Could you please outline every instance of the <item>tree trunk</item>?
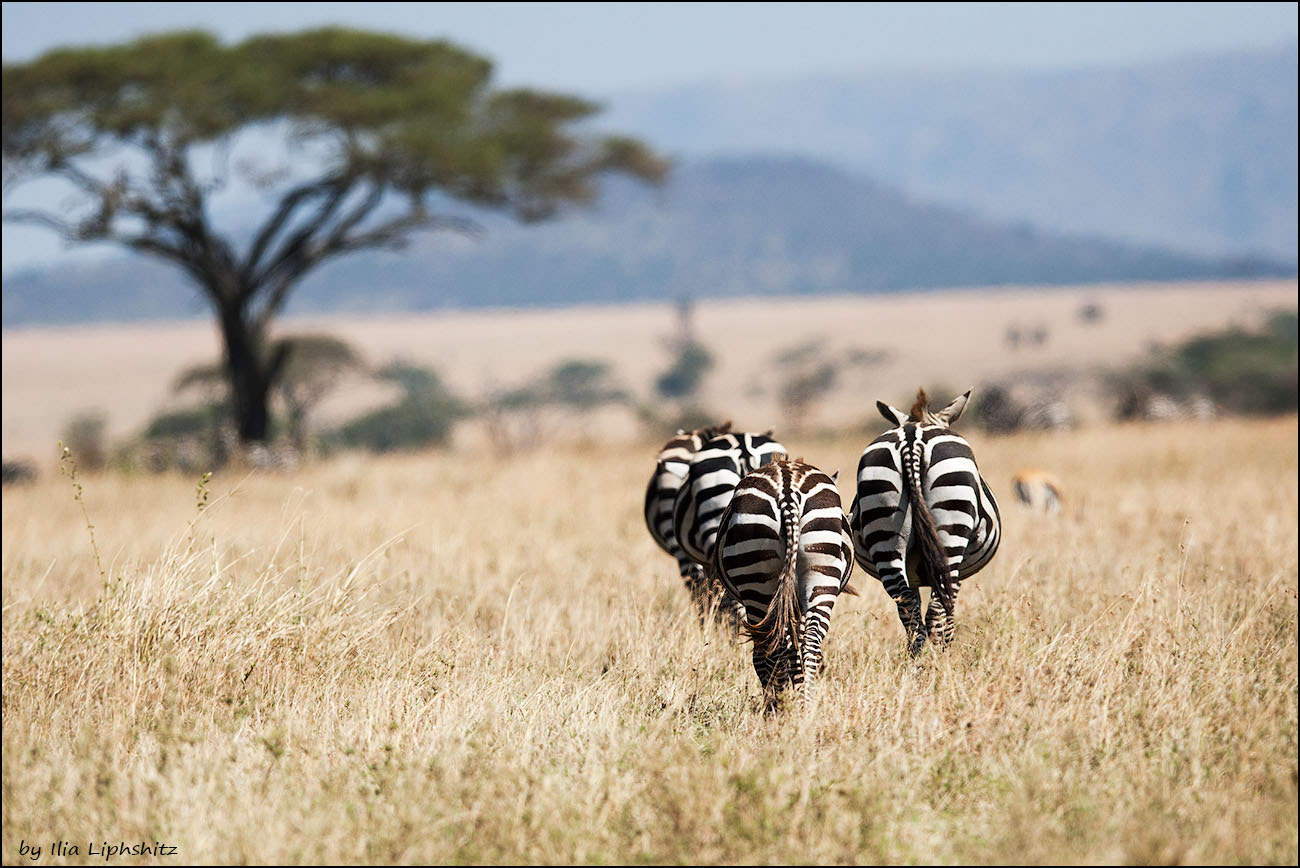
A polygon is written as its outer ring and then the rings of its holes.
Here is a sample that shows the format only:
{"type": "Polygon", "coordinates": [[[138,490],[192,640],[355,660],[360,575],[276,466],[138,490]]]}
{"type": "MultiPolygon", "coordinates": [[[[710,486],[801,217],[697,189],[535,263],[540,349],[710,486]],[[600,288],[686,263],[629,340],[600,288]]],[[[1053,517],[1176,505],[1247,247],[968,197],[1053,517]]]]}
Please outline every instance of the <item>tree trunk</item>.
{"type": "Polygon", "coordinates": [[[232,403],[236,418],[238,434],[241,443],[265,442],[269,435],[269,402],[271,379],[271,360],[267,358],[264,337],[256,327],[248,323],[242,309],[232,306],[223,308],[220,319],[225,352],[226,372],[230,382],[232,403]]]}

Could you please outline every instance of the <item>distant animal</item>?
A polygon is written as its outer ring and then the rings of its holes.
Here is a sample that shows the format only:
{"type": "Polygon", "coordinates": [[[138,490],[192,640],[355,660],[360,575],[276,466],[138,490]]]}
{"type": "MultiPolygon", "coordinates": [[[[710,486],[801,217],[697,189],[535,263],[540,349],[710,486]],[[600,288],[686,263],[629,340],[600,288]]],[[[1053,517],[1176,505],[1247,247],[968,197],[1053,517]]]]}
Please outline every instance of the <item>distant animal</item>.
{"type": "Polygon", "coordinates": [[[921,389],[909,414],[882,402],[876,404],[882,415],[896,426],[880,435],[863,451],[857,470],[857,486],[850,513],[855,557],[864,570],[879,580],[896,604],[912,655],[920,653],[927,638],[945,647],[952,639],[955,623],[955,605],[960,582],[978,572],[991,560],[1000,543],[1000,517],[994,496],[980,474],[970,444],[950,428],[969,401],[969,390],[937,413],[929,410],[927,394],[921,389]],[[921,607],[920,587],[932,588],[924,619],[921,607]]]}
{"type": "Polygon", "coordinates": [[[1170,421],[1193,419],[1214,419],[1218,414],[1218,406],[1206,395],[1194,395],[1183,399],[1143,386],[1130,386],[1121,391],[1116,416],[1121,420],[1170,421]]]}
{"type": "Polygon", "coordinates": [[[688,556],[678,541],[674,530],[673,509],[677,495],[687,476],[693,457],[703,444],[730,431],[731,421],[719,425],[705,427],[689,431],[681,430],[659,451],[655,469],[646,490],[644,509],[645,521],[650,534],[659,547],[677,560],[681,577],[692,599],[700,608],[702,614],[706,613],[711,594],[703,566],[688,556]]]}
{"type": "Polygon", "coordinates": [[[753,666],[763,690],[765,710],[775,709],[780,691],[788,684],[799,692],[805,704],[823,662],[822,643],[828,629],[832,609],[840,592],[857,593],[848,586],[854,563],[850,528],[834,479],[810,464],[782,456],[744,476],[719,521],[712,570],[745,608],[745,631],[753,638],[753,666]]]}
{"type": "Polygon", "coordinates": [[[1027,403],[1020,409],[1019,428],[1030,430],[1061,431],[1074,427],[1074,418],[1067,403],[1060,400],[1048,398],[1027,403]]]}
{"type": "Polygon", "coordinates": [[[1018,500],[1033,511],[1054,515],[1060,513],[1064,504],[1063,489],[1059,482],[1052,474],[1037,468],[1023,468],[1013,476],[1012,486],[1018,500]]]}
{"type": "MultiPolygon", "coordinates": [[[[676,496],[673,513],[673,534],[687,557],[706,570],[712,561],[717,532],[722,514],[730,502],[736,487],[745,475],[786,453],[786,448],[767,431],[763,433],[741,432],[724,432],[704,442],[692,456],[686,476],[676,496]]],[[[707,589],[711,595],[703,602],[738,625],[745,616],[740,604],[720,586],[715,589],[710,585],[707,589]]]]}

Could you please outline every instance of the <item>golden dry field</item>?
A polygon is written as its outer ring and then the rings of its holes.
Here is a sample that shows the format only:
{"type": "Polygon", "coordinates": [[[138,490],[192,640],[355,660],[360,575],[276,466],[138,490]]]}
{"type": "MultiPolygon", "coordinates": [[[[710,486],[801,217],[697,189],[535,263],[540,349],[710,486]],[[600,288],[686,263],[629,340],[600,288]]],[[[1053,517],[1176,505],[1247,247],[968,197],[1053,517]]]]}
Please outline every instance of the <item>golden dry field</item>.
{"type": "MultiPolygon", "coordinates": [[[[1297,309],[1297,282],[1293,279],[1206,283],[1126,284],[1040,289],[957,290],[887,295],[701,301],[695,308],[694,327],[716,359],[700,394],[702,405],[749,427],[789,429],[776,396],[780,390],[774,358],[815,341],[822,356],[842,363],[834,388],[805,421],[811,429],[876,423],[875,400],[908,401],[919,385],[945,386],[954,393],[997,379],[1058,374],[1072,389],[1076,414],[1085,422],[1106,416],[1078,379],[1141,359],[1150,347],[1230,325],[1256,327],[1272,309],[1297,309]],[[1007,332],[1031,333],[1041,328],[1045,341],[1008,349],[1007,332]],[[1084,305],[1097,305],[1103,316],[1096,322],[1080,321],[1084,305]]],[[[635,398],[650,403],[654,379],[671,361],[666,343],[677,331],[676,313],[671,303],[546,310],[497,310],[420,315],[289,318],[279,324],[282,332],[326,332],[348,339],[373,366],[398,358],[434,367],[457,393],[471,399],[518,386],[558,362],[574,358],[602,361],[635,398]]],[[[170,389],[183,367],[215,361],[221,352],[213,324],[201,321],[115,326],[10,329],[3,336],[3,457],[30,456],[48,471],[57,461],[57,441],[71,417],[82,411],[102,411],[113,439],[139,431],[153,415],[183,402],[170,389]]],[[[392,395],[371,383],[352,381],[321,407],[321,422],[339,421],[392,395]]],[[[637,439],[643,427],[634,413],[605,413],[599,421],[600,438],[637,439]]],[[[470,450],[484,440],[473,425],[465,425],[458,446],[470,450]]]]}
{"type": "MultiPolygon", "coordinates": [[[[855,573],[863,596],[842,598],[832,617],[824,674],[812,707],[763,716],[746,645],[696,621],[671,559],[656,548],[642,524],[641,501],[658,443],[591,444],[505,457],[448,452],[374,458],[343,454],[292,473],[224,471],[204,486],[197,478],[46,473],[35,485],[5,490],[3,516],[3,850],[5,863],[105,863],[104,844],[175,847],[173,855],[116,855],[111,864],[270,863],[1229,863],[1297,863],[1297,419],[1094,426],[1063,434],[968,435],[1003,509],[1004,541],[992,564],[963,587],[953,648],[909,659],[895,611],[874,579],[855,573]],[[1011,500],[1009,477],[1025,463],[1049,468],[1065,483],[1070,505],[1060,518],[1028,513],[1011,500]]],[[[866,435],[783,440],[812,462],[850,477],[866,435]]],[[[917,383],[911,379],[880,396],[903,402],[917,383]]]]}

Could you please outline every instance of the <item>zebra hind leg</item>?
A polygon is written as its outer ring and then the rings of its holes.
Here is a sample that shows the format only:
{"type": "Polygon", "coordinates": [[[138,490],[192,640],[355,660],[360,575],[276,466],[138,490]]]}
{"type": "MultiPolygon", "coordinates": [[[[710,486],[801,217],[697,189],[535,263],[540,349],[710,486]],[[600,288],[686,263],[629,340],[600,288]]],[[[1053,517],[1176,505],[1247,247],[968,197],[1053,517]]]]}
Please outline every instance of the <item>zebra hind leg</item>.
{"type": "Polygon", "coordinates": [[[926,634],[920,594],[918,588],[908,586],[905,579],[901,573],[895,573],[887,577],[882,575],[881,581],[887,593],[896,603],[899,616],[904,628],[909,650],[912,656],[918,656],[924,648],[926,634]]]}
{"type": "Polygon", "coordinates": [[[779,707],[780,692],[790,677],[786,656],[782,650],[769,657],[756,647],[753,650],[753,664],[763,692],[763,714],[768,715],[774,713],[779,707]]]}
{"type": "Polygon", "coordinates": [[[926,615],[926,632],[930,640],[939,648],[946,648],[951,644],[955,631],[955,614],[957,593],[959,589],[958,581],[954,578],[952,583],[953,595],[952,603],[953,611],[951,616],[941,605],[936,594],[931,593],[926,615]]]}
{"type": "Polygon", "coordinates": [[[815,684],[823,666],[822,642],[828,629],[828,616],[813,609],[804,616],[803,637],[803,647],[794,651],[802,656],[803,683],[801,694],[802,703],[805,707],[810,704],[815,684]]]}

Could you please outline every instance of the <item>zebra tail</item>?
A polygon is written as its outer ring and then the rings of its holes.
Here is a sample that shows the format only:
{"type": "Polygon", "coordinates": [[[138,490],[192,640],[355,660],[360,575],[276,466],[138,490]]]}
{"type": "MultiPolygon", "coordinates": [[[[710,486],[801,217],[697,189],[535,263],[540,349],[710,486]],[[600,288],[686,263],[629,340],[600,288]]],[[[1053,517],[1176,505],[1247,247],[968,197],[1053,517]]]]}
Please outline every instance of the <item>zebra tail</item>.
{"type": "Polygon", "coordinates": [[[911,498],[913,502],[913,527],[920,556],[919,563],[921,583],[929,584],[949,618],[953,616],[953,589],[945,551],[940,539],[937,526],[922,493],[920,482],[921,471],[919,454],[914,454],[910,463],[907,474],[911,498]]]}
{"type": "Polygon", "coordinates": [[[797,564],[800,532],[798,517],[791,503],[783,503],[781,512],[786,549],[785,560],[778,581],[778,588],[762,621],[747,628],[757,647],[766,655],[770,657],[780,649],[782,641],[789,637],[802,667],[801,640],[802,623],[798,592],[797,564]]]}

